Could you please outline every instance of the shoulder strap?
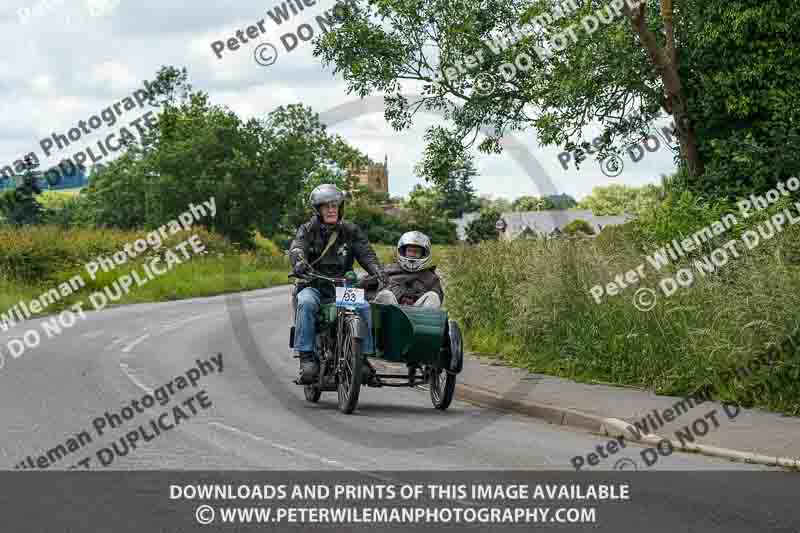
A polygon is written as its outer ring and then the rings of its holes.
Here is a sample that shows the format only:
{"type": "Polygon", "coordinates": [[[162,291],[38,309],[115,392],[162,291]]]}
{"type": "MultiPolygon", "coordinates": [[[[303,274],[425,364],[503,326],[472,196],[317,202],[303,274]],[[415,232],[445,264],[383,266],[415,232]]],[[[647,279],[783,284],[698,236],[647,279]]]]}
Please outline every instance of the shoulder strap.
{"type": "Polygon", "coordinates": [[[337,239],[338,235],[338,230],[335,230],[330,236],[328,240],[327,244],[317,259],[310,263],[311,266],[313,266],[322,259],[322,258],[328,251],[337,239]]]}

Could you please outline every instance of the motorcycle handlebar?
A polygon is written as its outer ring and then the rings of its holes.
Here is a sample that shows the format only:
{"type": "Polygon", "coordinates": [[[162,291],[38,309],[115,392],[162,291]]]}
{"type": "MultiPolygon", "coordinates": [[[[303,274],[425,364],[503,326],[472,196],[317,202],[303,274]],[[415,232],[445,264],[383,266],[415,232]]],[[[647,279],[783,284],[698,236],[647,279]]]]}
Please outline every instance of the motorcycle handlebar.
{"type": "MultiPolygon", "coordinates": [[[[287,276],[290,278],[294,278],[306,280],[311,279],[318,279],[336,284],[344,284],[350,281],[346,278],[333,278],[325,276],[313,271],[311,271],[302,276],[292,273],[287,276]]],[[[353,285],[355,286],[362,285],[378,278],[374,275],[370,275],[362,278],[357,278],[353,285]]]]}

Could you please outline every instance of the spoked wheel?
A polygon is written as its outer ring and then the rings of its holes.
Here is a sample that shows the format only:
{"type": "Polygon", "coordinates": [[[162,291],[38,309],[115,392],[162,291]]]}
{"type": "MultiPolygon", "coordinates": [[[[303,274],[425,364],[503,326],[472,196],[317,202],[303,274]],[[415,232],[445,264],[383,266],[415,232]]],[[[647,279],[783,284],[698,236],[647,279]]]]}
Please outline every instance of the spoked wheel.
{"type": "Polygon", "coordinates": [[[456,375],[450,373],[443,369],[431,368],[429,370],[429,381],[431,401],[436,409],[442,410],[446,410],[451,403],[454,395],[456,380],[456,375]]]}
{"type": "Polygon", "coordinates": [[[318,402],[321,396],[321,391],[320,387],[316,384],[312,385],[304,385],[304,391],[305,397],[307,401],[314,403],[318,402]]]}
{"type": "Polygon", "coordinates": [[[347,332],[343,337],[340,355],[340,363],[338,375],[338,389],[339,410],[346,414],[351,414],[354,410],[357,404],[359,396],[362,376],[362,367],[363,363],[361,339],[353,337],[348,327],[347,332]]]}

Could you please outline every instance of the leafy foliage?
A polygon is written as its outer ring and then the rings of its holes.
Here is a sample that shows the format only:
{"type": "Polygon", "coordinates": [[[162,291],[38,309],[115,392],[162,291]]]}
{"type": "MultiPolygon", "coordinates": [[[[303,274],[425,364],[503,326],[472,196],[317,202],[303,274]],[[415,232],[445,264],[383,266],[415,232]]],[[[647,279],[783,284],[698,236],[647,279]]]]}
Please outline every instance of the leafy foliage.
{"type": "Polygon", "coordinates": [[[363,163],[367,159],[337,136],[328,136],[317,115],[303,105],[292,105],[277,108],[264,119],[244,122],[232,111],[211,103],[207,94],[192,90],[185,72],[171,67],[163,67],[151,87],[154,92],[153,102],[162,105],[157,127],[140,145],[130,146],[127,152],[96,175],[87,191],[95,225],[126,229],[158,226],[186,210],[189,203],[200,203],[214,197],[217,208],[217,218],[201,222],[236,243],[252,248],[255,230],[269,236],[308,217],[306,198],[313,187],[323,182],[333,182],[346,187],[346,165],[363,163]]]}
{"type": "Polygon", "coordinates": [[[662,190],[652,184],[642,187],[637,187],[619,184],[610,184],[612,185],[594,187],[591,194],[584,198],[579,204],[579,208],[591,210],[594,215],[608,215],[637,214],[653,208],[658,203],[662,190]]]}
{"type": "Polygon", "coordinates": [[[512,202],[503,197],[494,197],[490,194],[483,194],[479,198],[480,209],[489,209],[497,211],[501,213],[512,211],[512,202]]]}
{"type": "Polygon", "coordinates": [[[498,232],[495,226],[501,216],[501,212],[495,209],[482,209],[479,217],[468,224],[465,229],[468,243],[476,243],[487,240],[498,240],[498,232]]]}
{"type": "Polygon", "coordinates": [[[694,116],[692,123],[701,141],[699,147],[702,158],[706,161],[706,172],[702,179],[689,179],[688,185],[697,192],[728,197],[762,191],[800,172],[800,160],[797,155],[800,144],[800,50],[797,33],[800,28],[800,12],[796,3],[779,0],[751,0],[727,1],[715,0],[710,2],[690,2],[686,29],[682,35],[684,54],[681,71],[694,116]]]}
{"type": "Polygon", "coordinates": [[[350,2],[337,27],[318,42],[314,53],[345,79],[349,90],[360,95],[387,93],[387,118],[397,130],[408,127],[418,112],[443,112],[451,127],[433,126],[425,134],[424,176],[442,183],[446,170],[466,154],[482,131],[485,135],[478,148],[487,153],[499,153],[501,136],[517,130],[535,129],[541,145],[560,145],[569,153],[577,149],[584,129],[599,123],[603,130],[596,157],[601,160],[644,138],[654,117],[662,110],[671,115],[679,111],[680,164],[689,167],[686,184],[697,192],[725,195],[744,189],[761,188],[799,172],[800,162],[795,155],[800,147],[800,47],[795,36],[800,25],[800,12],[793,3],[780,0],[689,0],[678,2],[648,0],[639,17],[621,16],[590,34],[582,29],[581,18],[609,6],[610,2],[581,2],[573,13],[563,13],[560,0],[356,0],[350,2]],[[556,52],[542,50],[555,34],[577,27],[579,42],[556,52]],[[513,76],[502,76],[523,52],[529,58],[527,70],[518,68],[513,76]],[[410,80],[419,83],[422,100],[401,96],[410,80]],[[491,81],[493,93],[484,95],[474,89],[491,81]],[[517,42],[505,46],[509,37],[517,42]]]}
{"type": "Polygon", "coordinates": [[[38,177],[29,169],[21,176],[21,182],[17,187],[4,191],[0,196],[0,219],[4,219],[7,224],[18,226],[37,224],[42,221],[44,210],[36,197],[42,193],[37,181],[38,177]]]}
{"type": "Polygon", "coordinates": [[[563,233],[573,236],[579,234],[577,233],[582,233],[586,235],[595,235],[594,227],[586,221],[582,219],[575,219],[566,225],[563,229],[563,233]]]}
{"type": "Polygon", "coordinates": [[[443,182],[439,182],[436,186],[439,191],[440,199],[437,206],[444,216],[451,218],[460,218],[465,213],[474,211],[479,208],[471,178],[478,174],[473,161],[469,159],[461,163],[453,170],[449,174],[443,182]]]}
{"type": "Polygon", "coordinates": [[[553,195],[544,197],[530,196],[521,196],[515,199],[512,205],[512,210],[517,212],[547,210],[560,210],[569,209],[577,206],[575,199],[565,193],[560,195],[553,195]]]}
{"type": "Polygon", "coordinates": [[[457,240],[456,227],[445,218],[433,216],[419,216],[413,213],[409,216],[397,217],[386,215],[381,208],[367,205],[363,203],[358,203],[353,206],[349,207],[346,213],[345,218],[359,226],[366,231],[370,242],[392,245],[396,245],[401,235],[406,232],[414,230],[423,232],[430,237],[433,244],[451,244],[457,240]]]}

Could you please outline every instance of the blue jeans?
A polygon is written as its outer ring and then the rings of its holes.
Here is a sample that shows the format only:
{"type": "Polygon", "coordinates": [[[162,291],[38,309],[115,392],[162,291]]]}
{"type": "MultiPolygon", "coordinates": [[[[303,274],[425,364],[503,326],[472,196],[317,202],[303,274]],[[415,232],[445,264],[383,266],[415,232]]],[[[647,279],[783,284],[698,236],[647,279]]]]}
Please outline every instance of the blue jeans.
{"type": "MultiPolygon", "coordinates": [[[[316,319],[320,306],[320,294],[318,290],[312,287],[306,287],[297,294],[297,311],[295,327],[295,349],[299,352],[309,352],[314,351],[314,346],[316,333],[315,329],[316,319]]],[[[368,333],[367,337],[363,342],[363,353],[368,354],[374,354],[374,344],[372,336],[372,330],[370,306],[356,307],[357,312],[366,323],[368,333]]]]}

